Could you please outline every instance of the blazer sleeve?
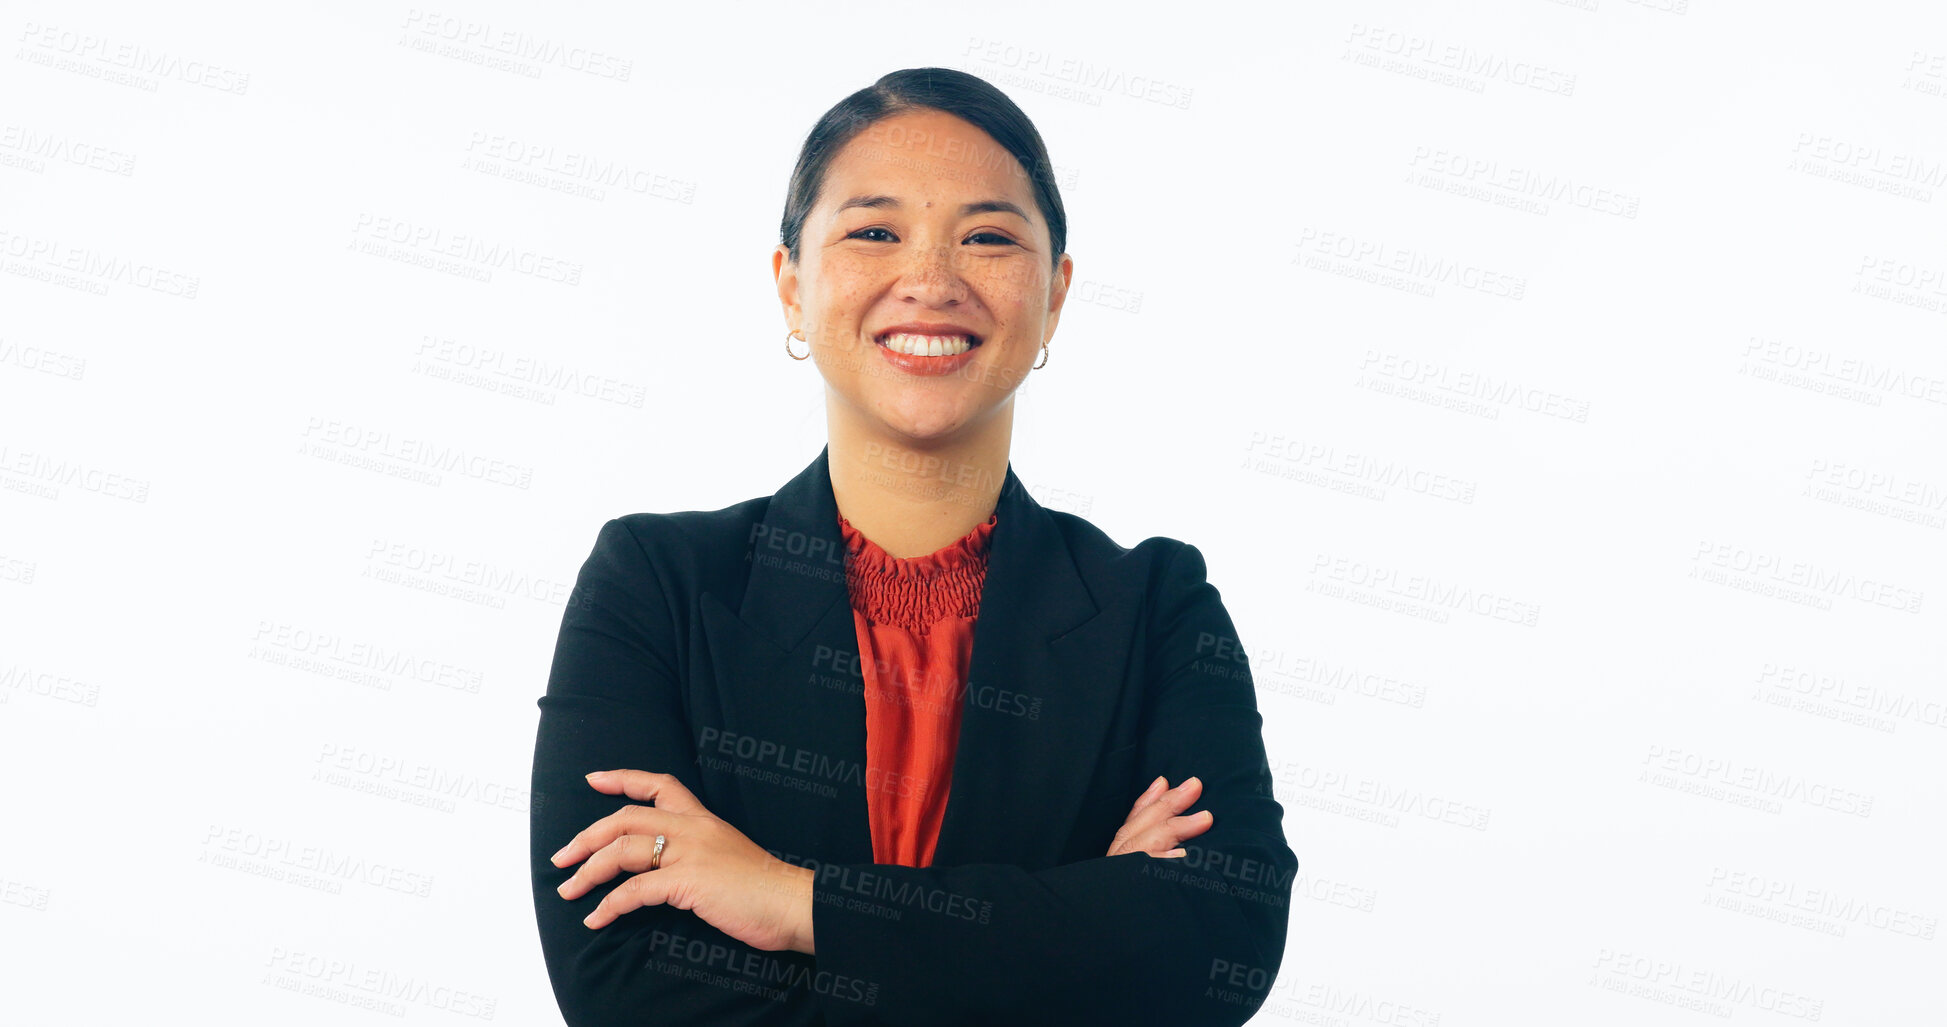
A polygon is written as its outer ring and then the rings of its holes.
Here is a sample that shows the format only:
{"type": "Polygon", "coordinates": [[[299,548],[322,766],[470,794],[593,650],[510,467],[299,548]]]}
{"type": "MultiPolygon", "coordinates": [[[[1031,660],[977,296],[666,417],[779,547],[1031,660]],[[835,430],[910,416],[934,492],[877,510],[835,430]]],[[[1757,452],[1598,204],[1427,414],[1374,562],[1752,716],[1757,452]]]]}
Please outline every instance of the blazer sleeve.
{"type": "Polygon", "coordinates": [[[593,770],[627,768],[671,773],[701,796],[674,655],[678,650],[668,592],[630,528],[619,519],[606,522],[579,575],[564,614],[540,715],[532,772],[530,859],[535,908],[544,958],[558,1005],[569,1027],[610,1027],[647,1022],[728,1025],[784,1022],[796,1006],[802,1020],[802,993],[789,1003],[771,997],[812,972],[811,956],[793,952],[761,952],[718,931],[691,911],[658,904],[632,912],[595,931],[580,922],[603,897],[631,875],[624,873],[570,902],[555,891],[576,869],[554,867],[550,856],[587,825],[630,803],[627,798],[596,792],[584,779],[593,770]]]}
{"type": "Polygon", "coordinates": [[[1292,883],[1298,863],[1282,832],[1282,806],[1274,799],[1253,684],[1230,618],[1195,546],[1181,543],[1155,589],[1150,613],[1139,777],[1126,783],[1129,802],[1161,773],[1174,785],[1194,773],[1205,784],[1197,806],[1215,814],[1211,829],[1185,844],[1188,856],[1164,859],[1138,853],[1098,857],[1034,872],[1007,864],[910,867],[860,864],[822,867],[814,885],[814,941],[819,967],[878,987],[873,1007],[821,999],[831,1025],[1159,1023],[1224,1026],[1245,1023],[1268,993],[1284,951],[1292,883]],[[887,920],[848,892],[927,889],[966,909],[992,904],[986,918],[939,916],[887,920]]]}

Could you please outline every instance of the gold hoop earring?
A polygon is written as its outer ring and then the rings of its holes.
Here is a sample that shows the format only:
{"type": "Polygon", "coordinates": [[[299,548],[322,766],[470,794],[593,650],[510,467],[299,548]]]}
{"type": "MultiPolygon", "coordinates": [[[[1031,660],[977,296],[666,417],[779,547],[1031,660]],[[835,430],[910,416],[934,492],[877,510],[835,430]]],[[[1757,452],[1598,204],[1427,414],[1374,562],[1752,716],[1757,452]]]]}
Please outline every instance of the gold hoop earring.
{"type": "Polygon", "coordinates": [[[785,342],[786,353],[796,360],[803,360],[808,358],[810,354],[809,348],[804,356],[799,356],[791,349],[790,344],[791,339],[795,337],[808,342],[799,329],[792,329],[787,335],[785,342]]]}
{"type": "Polygon", "coordinates": [[[1031,369],[1039,369],[1046,364],[1048,355],[1048,345],[1045,339],[1042,348],[1042,356],[1040,361],[1033,365],[1031,369]]]}

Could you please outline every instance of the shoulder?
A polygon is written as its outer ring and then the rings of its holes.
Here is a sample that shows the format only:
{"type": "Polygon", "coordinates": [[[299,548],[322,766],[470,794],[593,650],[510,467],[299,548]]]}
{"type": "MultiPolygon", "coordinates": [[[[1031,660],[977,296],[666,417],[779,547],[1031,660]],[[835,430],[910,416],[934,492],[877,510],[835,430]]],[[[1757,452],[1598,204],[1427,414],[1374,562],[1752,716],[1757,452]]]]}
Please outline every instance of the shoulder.
{"type": "Polygon", "coordinates": [[[1134,603],[1128,611],[1147,676],[1161,684],[1149,699],[1160,702],[1165,694],[1192,697],[1194,702],[1255,707],[1256,699],[1245,652],[1233,619],[1217,587],[1209,581],[1206,559],[1194,543],[1166,536],[1150,536],[1127,548],[1115,543],[1097,527],[1074,515],[1055,513],[1080,567],[1087,561],[1116,569],[1093,574],[1084,569],[1099,604],[1134,603]]]}
{"type": "MultiPolygon", "coordinates": [[[[1140,634],[1146,658],[1166,676],[1203,666],[1197,662],[1218,651],[1239,651],[1233,619],[1216,587],[1209,582],[1204,554],[1192,543],[1167,536],[1150,536],[1129,547],[1121,546],[1095,525],[1077,515],[1050,510],[1099,606],[1124,606],[1132,628],[1140,634]]],[[[1226,666],[1223,681],[1228,684],[1232,670],[1226,666]]]]}
{"type": "Polygon", "coordinates": [[[672,512],[637,512],[619,515],[605,524],[598,540],[616,544],[628,543],[638,546],[647,557],[661,564],[732,550],[742,550],[754,525],[761,522],[771,497],[764,495],[715,510],[691,510],[672,512]]]}
{"type": "Polygon", "coordinates": [[[1128,547],[1121,545],[1096,524],[1076,514],[1043,507],[1062,535],[1079,572],[1090,581],[1113,581],[1123,588],[1139,588],[1152,597],[1206,585],[1207,566],[1201,552],[1189,542],[1166,536],[1149,536],[1128,547]]]}
{"type": "Polygon", "coordinates": [[[741,591],[746,546],[753,530],[760,525],[772,496],[761,496],[718,509],[665,512],[632,512],[613,517],[600,526],[587,564],[641,584],[655,583],[673,606],[680,605],[681,597],[708,591],[732,595],[741,591]]]}

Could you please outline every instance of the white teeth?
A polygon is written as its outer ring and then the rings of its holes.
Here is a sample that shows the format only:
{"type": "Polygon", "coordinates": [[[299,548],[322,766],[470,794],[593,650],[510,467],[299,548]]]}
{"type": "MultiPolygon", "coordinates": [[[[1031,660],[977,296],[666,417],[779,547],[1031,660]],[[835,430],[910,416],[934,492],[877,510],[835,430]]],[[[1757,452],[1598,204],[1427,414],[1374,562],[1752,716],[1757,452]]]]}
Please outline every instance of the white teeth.
{"type": "Polygon", "coordinates": [[[885,337],[884,344],[895,351],[914,356],[950,356],[960,354],[971,348],[971,338],[963,335],[949,336],[931,336],[902,333],[895,333],[885,337]]]}

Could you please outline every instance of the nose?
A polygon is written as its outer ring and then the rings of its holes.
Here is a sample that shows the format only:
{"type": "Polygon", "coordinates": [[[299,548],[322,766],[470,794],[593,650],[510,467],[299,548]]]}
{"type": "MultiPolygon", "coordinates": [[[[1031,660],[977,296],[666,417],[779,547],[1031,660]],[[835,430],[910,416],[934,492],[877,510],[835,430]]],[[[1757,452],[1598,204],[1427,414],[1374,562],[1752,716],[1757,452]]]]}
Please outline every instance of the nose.
{"type": "Polygon", "coordinates": [[[926,306],[943,306],[962,301],[967,297],[968,288],[956,265],[957,249],[949,244],[935,245],[917,245],[910,247],[898,289],[901,298],[926,306]]]}

